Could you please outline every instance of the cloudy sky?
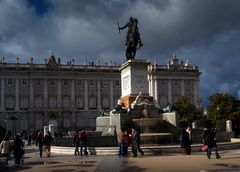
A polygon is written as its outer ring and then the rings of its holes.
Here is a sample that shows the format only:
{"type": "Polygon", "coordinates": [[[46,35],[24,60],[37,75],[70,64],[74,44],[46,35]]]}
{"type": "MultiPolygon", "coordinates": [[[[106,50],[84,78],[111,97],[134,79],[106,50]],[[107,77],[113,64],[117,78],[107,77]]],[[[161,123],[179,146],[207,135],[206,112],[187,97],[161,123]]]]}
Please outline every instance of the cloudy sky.
{"type": "Polygon", "coordinates": [[[20,57],[20,62],[26,63],[29,57],[34,57],[34,63],[43,63],[45,57],[49,57],[53,51],[55,57],[61,57],[63,64],[73,58],[77,64],[82,64],[86,60],[96,61],[99,60],[103,63],[112,61],[119,64],[125,60],[124,44],[125,40],[126,30],[123,30],[120,35],[117,28],[118,21],[122,25],[126,24],[130,16],[136,17],[139,21],[139,29],[144,46],[137,53],[137,57],[145,59],[156,60],[158,64],[167,64],[168,59],[175,53],[180,60],[188,59],[191,64],[197,65],[202,73],[200,80],[200,89],[201,101],[205,104],[208,96],[216,92],[222,92],[227,91],[237,96],[237,90],[240,86],[240,73],[239,69],[240,61],[240,1],[238,0],[124,0],[0,0],[0,57],[5,57],[5,62],[15,62],[16,57],[20,57]]]}

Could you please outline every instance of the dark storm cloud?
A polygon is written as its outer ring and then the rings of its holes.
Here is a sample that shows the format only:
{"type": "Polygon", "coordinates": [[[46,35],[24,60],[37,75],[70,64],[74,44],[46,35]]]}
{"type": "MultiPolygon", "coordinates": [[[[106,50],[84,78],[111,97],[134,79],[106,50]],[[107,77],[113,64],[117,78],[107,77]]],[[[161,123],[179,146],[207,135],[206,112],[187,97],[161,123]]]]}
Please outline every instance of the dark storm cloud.
{"type": "Polygon", "coordinates": [[[138,18],[139,22],[139,28],[144,46],[137,53],[137,57],[141,57],[147,59],[156,59],[158,63],[166,64],[167,60],[174,52],[182,60],[188,59],[192,63],[199,66],[202,73],[200,84],[201,92],[203,99],[208,95],[214,92],[221,91],[237,91],[235,86],[240,77],[237,71],[239,62],[240,22],[240,1],[214,0],[150,0],[146,1],[140,0],[125,1],[121,0],[44,0],[43,7],[31,0],[22,1],[14,0],[0,0],[0,55],[5,56],[7,60],[14,61],[17,56],[25,63],[30,56],[33,56],[35,62],[43,62],[44,58],[50,55],[52,51],[56,56],[61,57],[64,63],[73,57],[77,63],[81,63],[86,60],[101,60],[102,62],[111,61],[120,63],[124,58],[124,46],[126,30],[122,31],[120,36],[117,27],[117,22],[124,26],[130,16],[138,18]],[[43,8],[47,3],[47,8],[43,8]]]}

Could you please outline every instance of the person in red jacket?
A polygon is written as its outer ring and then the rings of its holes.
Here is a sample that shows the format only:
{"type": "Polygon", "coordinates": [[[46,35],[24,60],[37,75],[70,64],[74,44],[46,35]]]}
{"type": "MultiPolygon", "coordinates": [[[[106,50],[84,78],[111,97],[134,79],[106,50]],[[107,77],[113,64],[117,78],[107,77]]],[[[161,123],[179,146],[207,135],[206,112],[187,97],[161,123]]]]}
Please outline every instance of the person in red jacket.
{"type": "Polygon", "coordinates": [[[86,130],[81,130],[79,134],[80,144],[80,153],[82,157],[83,153],[83,147],[84,149],[84,155],[87,156],[88,155],[87,148],[87,135],[85,131],[86,130]]]}

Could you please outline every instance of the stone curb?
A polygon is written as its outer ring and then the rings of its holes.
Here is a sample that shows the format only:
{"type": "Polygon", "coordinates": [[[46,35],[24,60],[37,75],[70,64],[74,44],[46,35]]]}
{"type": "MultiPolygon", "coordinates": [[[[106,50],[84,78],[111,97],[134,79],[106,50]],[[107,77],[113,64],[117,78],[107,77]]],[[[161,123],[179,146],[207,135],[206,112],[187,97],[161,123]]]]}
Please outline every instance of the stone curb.
{"type": "MultiPolygon", "coordinates": [[[[181,151],[180,145],[167,145],[163,146],[141,146],[141,148],[147,156],[148,155],[158,155],[172,153],[180,153],[181,151]]],[[[117,155],[118,153],[118,147],[89,147],[88,149],[88,153],[91,155],[117,155]]],[[[53,146],[52,145],[51,150],[53,153],[61,154],[72,155],[74,154],[75,147],[68,147],[53,146]]],[[[218,143],[218,148],[220,151],[223,150],[240,149],[240,143],[239,141],[237,142],[230,142],[218,143]]],[[[204,152],[200,149],[202,145],[202,144],[194,144],[191,146],[192,152],[204,152]]],[[[129,151],[131,151],[131,147],[129,147],[129,151]]]]}

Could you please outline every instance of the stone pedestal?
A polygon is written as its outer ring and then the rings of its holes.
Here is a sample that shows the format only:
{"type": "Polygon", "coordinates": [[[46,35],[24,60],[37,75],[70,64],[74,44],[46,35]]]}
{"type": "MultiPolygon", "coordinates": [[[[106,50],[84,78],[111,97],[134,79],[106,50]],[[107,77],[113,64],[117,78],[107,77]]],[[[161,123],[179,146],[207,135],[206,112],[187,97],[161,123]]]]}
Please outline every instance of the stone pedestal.
{"type": "Polygon", "coordinates": [[[141,92],[144,95],[149,95],[149,90],[147,74],[148,74],[147,70],[147,66],[151,63],[144,60],[139,60],[131,59],[133,60],[129,60],[123,64],[121,66],[119,69],[121,72],[121,85],[122,97],[133,95],[137,95],[141,92]]]}

